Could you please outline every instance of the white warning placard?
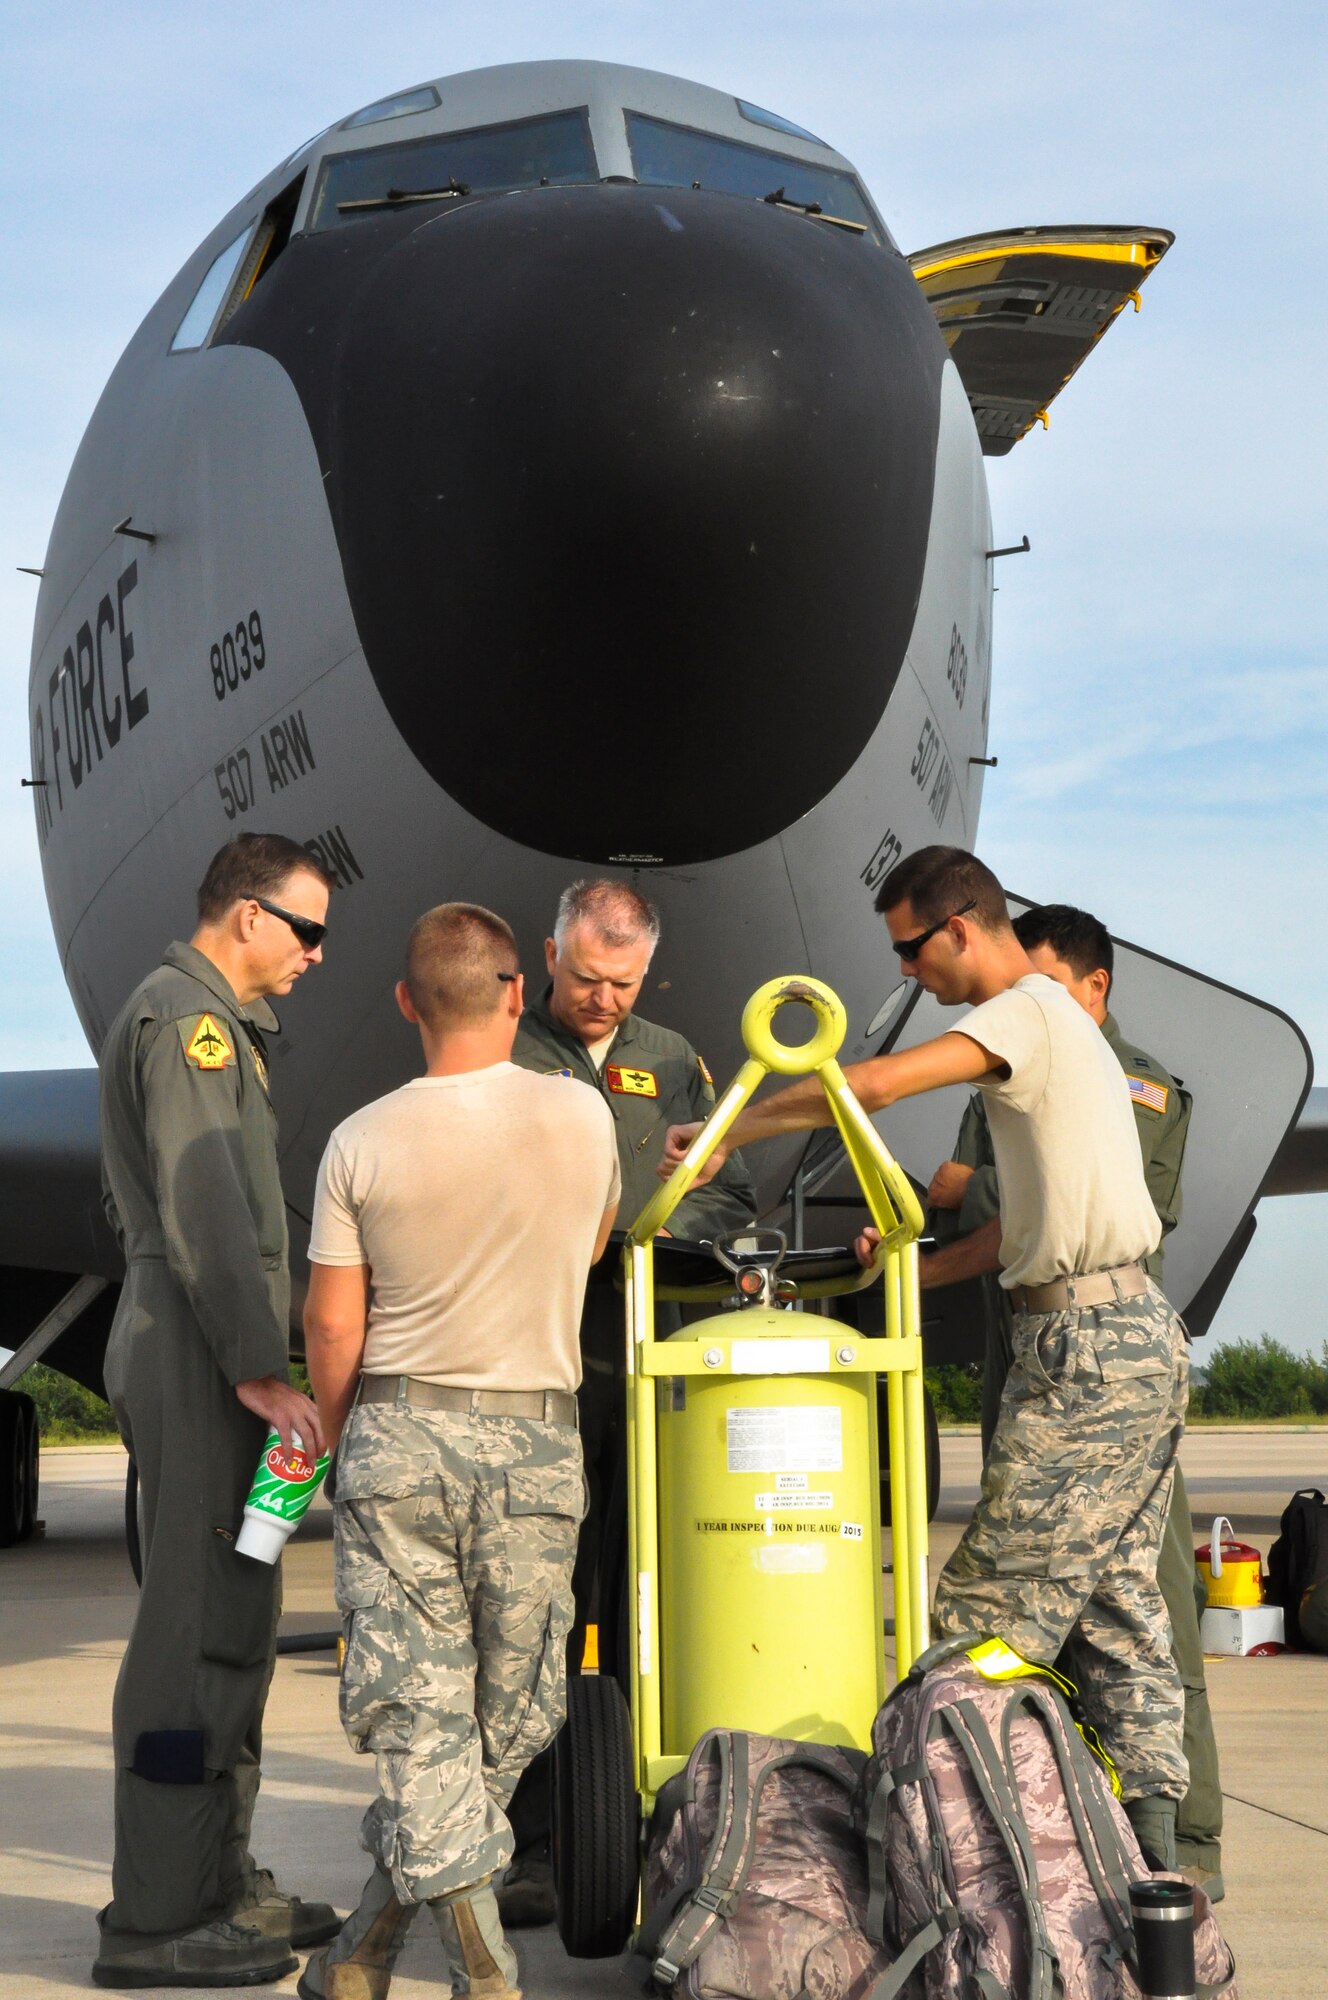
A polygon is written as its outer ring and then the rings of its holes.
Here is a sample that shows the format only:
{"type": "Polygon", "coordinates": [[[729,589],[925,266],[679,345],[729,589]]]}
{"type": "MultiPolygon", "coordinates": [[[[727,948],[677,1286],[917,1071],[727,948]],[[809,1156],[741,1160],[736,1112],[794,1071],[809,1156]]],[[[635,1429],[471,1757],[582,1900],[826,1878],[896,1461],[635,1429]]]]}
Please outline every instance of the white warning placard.
{"type": "Polygon", "coordinates": [[[733,1339],[730,1352],[730,1367],[734,1374],[828,1374],[830,1365],[829,1340],[789,1337],[774,1339],[733,1339]]]}
{"type": "Polygon", "coordinates": [[[842,1412],[838,1406],[732,1407],[727,1410],[727,1468],[730,1473],[837,1472],[843,1468],[842,1412]]]}

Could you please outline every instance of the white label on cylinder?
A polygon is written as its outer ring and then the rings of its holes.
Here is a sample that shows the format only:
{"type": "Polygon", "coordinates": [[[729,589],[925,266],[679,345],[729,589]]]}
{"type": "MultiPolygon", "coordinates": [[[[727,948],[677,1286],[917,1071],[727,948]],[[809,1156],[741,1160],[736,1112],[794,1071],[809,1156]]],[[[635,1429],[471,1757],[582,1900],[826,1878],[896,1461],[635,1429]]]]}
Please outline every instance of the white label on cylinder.
{"type": "Polygon", "coordinates": [[[863,1524],[846,1521],[841,1524],[840,1533],[841,1538],[848,1540],[861,1541],[865,1538],[863,1524]]]}
{"type": "Polygon", "coordinates": [[[732,1473],[840,1472],[843,1468],[842,1411],[838,1405],[812,1406],[728,1408],[727,1413],[727,1470],[732,1473]]]}
{"type": "Polygon", "coordinates": [[[649,1676],[653,1670],[653,1638],[651,1608],[651,1577],[649,1573],[643,1572],[638,1574],[638,1670],[641,1676],[649,1676]]]}
{"type": "Polygon", "coordinates": [[[780,1492],[805,1492],[809,1484],[807,1473],[779,1473],[775,1480],[775,1489],[780,1492]]]}
{"type": "Polygon", "coordinates": [[[735,1374],[826,1373],[830,1365],[830,1344],[828,1340],[780,1338],[771,1340],[751,1340],[735,1339],[731,1345],[730,1370],[735,1374]]]}
{"type": "Polygon", "coordinates": [[[764,1513],[779,1510],[826,1510],[832,1508],[835,1497],[829,1492],[806,1492],[800,1493],[767,1492],[755,1494],[754,1505],[757,1512],[764,1513]]]}

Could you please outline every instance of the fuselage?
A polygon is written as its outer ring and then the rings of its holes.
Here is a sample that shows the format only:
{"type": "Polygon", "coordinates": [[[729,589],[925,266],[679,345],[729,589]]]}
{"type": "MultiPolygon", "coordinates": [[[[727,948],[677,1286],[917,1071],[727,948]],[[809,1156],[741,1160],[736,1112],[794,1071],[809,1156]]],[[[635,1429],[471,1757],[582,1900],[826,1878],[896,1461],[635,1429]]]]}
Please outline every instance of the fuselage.
{"type": "Polygon", "coordinates": [[[661,905],[666,933],[640,1011],[689,1033],[718,1072],[735,1062],[742,1002],[772,974],[808,970],[830,979],[848,1006],[850,1055],[864,1052],[893,975],[870,895],[892,861],[926,841],[974,842],[990,694],[990,520],[980,448],[966,397],[924,297],[847,159],[719,91],[613,65],[550,62],[449,78],[353,116],[280,165],[222,220],[150,311],[111,378],[79,450],[52,533],[37,615],[30,694],[36,810],[51,915],[75,1004],[94,1051],[122,998],[172,935],[189,931],[192,891],[215,847],[240,828],[283,830],[308,844],[338,877],[325,964],[290,1001],[273,1065],[291,1207],[304,1214],[329,1127],[409,1074],[416,1054],[390,997],[408,924],[430,903],[460,897],[496,907],[516,926],[533,980],[559,890],[577,873],[630,874],[661,905]]]}

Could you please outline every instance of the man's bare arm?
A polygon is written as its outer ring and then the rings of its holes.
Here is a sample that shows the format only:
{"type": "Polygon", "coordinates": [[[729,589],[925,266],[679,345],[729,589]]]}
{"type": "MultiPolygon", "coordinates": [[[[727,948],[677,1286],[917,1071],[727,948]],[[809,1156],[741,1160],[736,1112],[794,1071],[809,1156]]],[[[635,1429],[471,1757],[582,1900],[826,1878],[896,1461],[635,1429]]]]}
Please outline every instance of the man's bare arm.
{"type": "Polygon", "coordinates": [[[597,1263],[603,1255],[616,1219],[619,1204],[615,1202],[604,1211],[598,1231],[592,1256],[592,1264],[597,1263]]]}
{"type": "MultiPolygon", "coordinates": [[[[1001,1223],[998,1215],[963,1238],[958,1239],[919,1259],[919,1283],[922,1290],[946,1285],[1000,1270],[1001,1223]]],[[[856,1237],[854,1246],[858,1261],[865,1267],[873,1262],[880,1242],[880,1232],[870,1226],[856,1237]]]]}
{"type": "Polygon", "coordinates": [[[919,1283],[924,1290],[947,1285],[1000,1270],[1001,1219],[998,1215],[963,1237],[957,1238],[919,1259],[919,1283]]]}
{"type": "MultiPolygon", "coordinates": [[[[850,1088],[867,1113],[875,1112],[907,1097],[978,1078],[1003,1066],[1001,1060],[961,1031],[953,1031],[907,1051],[880,1056],[849,1066],[844,1073],[850,1088]]],[[[743,1110],[698,1179],[709,1180],[734,1148],[785,1134],[831,1124],[831,1108],[818,1078],[811,1075],[743,1110]]],[[[660,1171],[666,1179],[685,1154],[699,1128],[697,1124],[670,1127],[660,1171]]]]}
{"type": "Polygon", "coordinates": [[[352,1405],[361,1369],[366,1333],[370,1273],[367,1265],[333,1266],[313,1262],[304,1314],[306,1360],[329,1452],[336,1446],[352,1405]]]}

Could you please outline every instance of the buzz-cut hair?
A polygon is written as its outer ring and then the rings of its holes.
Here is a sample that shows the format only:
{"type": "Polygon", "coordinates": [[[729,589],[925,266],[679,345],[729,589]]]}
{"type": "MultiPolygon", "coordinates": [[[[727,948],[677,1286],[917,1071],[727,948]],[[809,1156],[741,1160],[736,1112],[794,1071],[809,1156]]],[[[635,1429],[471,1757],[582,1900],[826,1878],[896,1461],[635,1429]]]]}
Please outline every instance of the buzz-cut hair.
{"type": "Polygon", "coordinates": [[[423,914],[413,926],[407,942],[405,981],[414,1009],[426,1026],[439,1033],[481,1025],[497,1013],[506,987],[520,972],[515,935],[504,920],[482,906],[459,902],[439,905],[423,914]]]}
{"type": "Polygon", "coordinates": [[[591,880],[578,880],[569,885],[561,894],[554,929],[554,943],[560,954],[571,930],[585,924],[604,947],[619,949],[647,940],[652,953],[659,940],[661,928],[660,914],[652,902],[631,885],[608,877],[591,880]]]}
{"type": "Polygon", "coordinates": [[[332,890],[336,880],[314,853],[285,835],[244,832],[227,842],[212,858],[197,891],[197,911],[199,924],[219,923],[236,902],[262,897],[277,899],[293,875],[305,872],[332,890]]]}
{"type": "Polygon", "coordinates": [[[881,915],[907,900],[923,928],[940,923],[972,906],[968,912],[981,929],[993,934],[1007,932],[1011,926],[1004,892],[995,874],[972,853],[957,847],[934,845],[918,850],[901,860],[885,877],[876,895],[873,907],[881,915]]]}
{"type": "Polygon", "coordinates": [[[1114,972],[1114,946],[1105,925],[1095,916],[1074,906],[1055,904],[1031,908],[1014,920],[1016,937],[1027,952],[1044,945],[1081,980],[1100,968],[1108,974],[1108,993],[1114,972]]]}

